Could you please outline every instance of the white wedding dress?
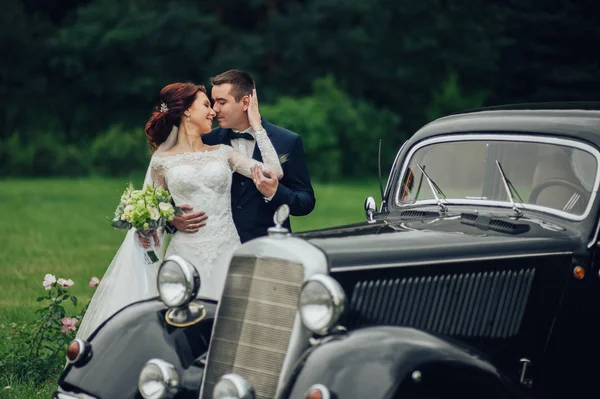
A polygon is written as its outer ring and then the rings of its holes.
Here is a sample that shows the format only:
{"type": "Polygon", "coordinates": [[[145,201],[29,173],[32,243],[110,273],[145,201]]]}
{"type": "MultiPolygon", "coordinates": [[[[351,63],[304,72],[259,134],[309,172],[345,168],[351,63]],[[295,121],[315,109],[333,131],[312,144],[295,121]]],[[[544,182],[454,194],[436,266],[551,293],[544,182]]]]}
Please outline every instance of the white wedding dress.
{"type": "MultiPolygon", "coordinates": [[[[159,155],[175,144],[177,132],[175,128],[169,138],[155,153],[151,160],[145,183],[169,190],[176,204],[189,204],[196,210],[203,210],[208,217],[206,224],[196,233],[175,232],[164,256],[176,254],[189,261],[199,272],[201,283],[199,296],[220,300],[227,273],[228,265],[234,250],[241,245],[232,217],[231,208],[231,193],[232,173],[236,172],[252,178],[251,167],[262,164],[235,151],[229,146],[221,145],[204,152],[189,152],[172,155],[159,155]]],[[[105,320],[126,305],[158,295],[156,285],[156,274],[160,262],[150,265],[143,264],[141,247],[133,231],[129,231],[122,245],[105,274],[92,300],[76,336],[86,339],[105,320]]],[[[264,161],[263,167],[281,178],[283,172],[277,154],[264,129],[256,132],[256,141],[264,161]]],[[[157,248],[157,253],[162,253],[165,248],[157,248]]],[[[161,236],[161,245],[166,241],[161,236]]]]}

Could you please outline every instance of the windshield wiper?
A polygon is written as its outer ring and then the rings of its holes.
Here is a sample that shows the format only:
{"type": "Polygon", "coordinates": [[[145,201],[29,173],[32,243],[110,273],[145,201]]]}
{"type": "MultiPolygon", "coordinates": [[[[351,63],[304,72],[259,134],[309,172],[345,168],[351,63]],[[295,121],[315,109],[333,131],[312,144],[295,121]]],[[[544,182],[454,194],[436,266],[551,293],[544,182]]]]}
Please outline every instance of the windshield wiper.
{"type": "Polygon", "coordinates": [[[521,207],[525,209],[523,205],[523,201],[519,194],[514,186],[506,176],[500,163],[497,159],[496,163],[503,181],[504,186],[507,193],[510,201],[512,205],[512,208],[515,213],[515,218],[517,219],[522,216],[523,216],[523,212],[517,208],[517,207],[512,194],[514,192],[519,199],[521,207]]]}
{"type": "Polygon", "coordinates": [[[446,206],[442,203],[440,198],[439,198],[438,194],[442,195],[445,200],[446,196],[436,183],[430,178],[424,170],[424,169],[420,164],[416,164],[421,171],[423,175],[426,179],[434,196],[437,201],[437,204],[440,208],[441,213],[447,213],[448,210],[446,206]]]}

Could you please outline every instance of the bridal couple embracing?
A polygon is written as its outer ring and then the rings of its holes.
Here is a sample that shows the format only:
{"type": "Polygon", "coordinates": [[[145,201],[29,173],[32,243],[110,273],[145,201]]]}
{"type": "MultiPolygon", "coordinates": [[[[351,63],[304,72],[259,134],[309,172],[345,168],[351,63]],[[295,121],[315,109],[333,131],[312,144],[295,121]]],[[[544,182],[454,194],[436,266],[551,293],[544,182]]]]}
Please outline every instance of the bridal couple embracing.
{"type": "MultiPolygon", "coordinates": [[[[196,267],[202,281],[199,296],[219,300],[224,286],[229,261],[234,251],[242,243],[267,234],[267,229],[271,226],[275,210],[282,204],[288,204],[291,215],[300,216],[309,214],[315,206],[315,199],[308,172],[301,137],[295,133],[267,122],[260,115],[254,81],[247,72],[232,69],[212,78],[210,98],[204,86],[191,83],[172,83],[161,90],[157,104],[145,128],[153,154],[143,183],[169,190],[175,203],[185,212],[174,218],[164,231],[158,231],[150,237],[160,254],[181,256],[196,267]],[[174,234],[166,249],[164,234],[174,234]],[[214,117],[220,126],[211,131],[214,117]]],[[[85,339],[105,320],[121,308],[133,302],[157,295],[156,276],[159,263],[148,265],[141,258],[139,248],[150,245],[149,240],[130,230],[106,272],[86,312],[77,335],[85,339]]],[[[290,228],[288,220],[285,227],[290,228]]]]}

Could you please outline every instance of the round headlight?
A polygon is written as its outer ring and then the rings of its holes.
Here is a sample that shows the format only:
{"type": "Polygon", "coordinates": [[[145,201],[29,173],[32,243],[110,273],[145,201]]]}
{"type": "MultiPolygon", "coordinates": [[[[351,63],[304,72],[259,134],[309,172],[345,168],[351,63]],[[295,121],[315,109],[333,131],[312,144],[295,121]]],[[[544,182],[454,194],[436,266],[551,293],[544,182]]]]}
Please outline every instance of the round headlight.
{"type": "Polygon", "coordinates": [[[138,384],[139,391],[143,398],[148,399],[156,399],[171,398],[177,393],[179,385],[179,377],[173,365],[159,359],[151,359],[146,363],[141,372],[139,377],[138,384]]]}
{"type": "Polygon", "coordinates": [[[72,364],[76,364],[81,362],[91,354],[91,345],[79,338],[75,338],[69,345],[67,348],[66,355],[67,363],[72,364]]]}
{"type": "Polygon", "coordinates": [[[301,319],[305,327],[316,334],[325,335],[336,324],[344,310],[345,300],[345,294],[339,283],[334,279],[326,275],[321,274],[317,274],[310,277],[304,282],[301,290],[299,307],[301,319]]]}
{"type": "Polygon", "coordinates": [[[159,268],[157,280],[158,291],[161,299],[168,307],[179,307],[185,305],[195,297],[200,287],[200,279],[197,270],[188,262],[179,256],[173,255],[165,259],[159,268]]]}
{"type": "Polygon", "coordinates": [[[242,377],[236,374],[225,374],[214,387],[213,395],[213,399],[254,399],[254,391],[250,384],[242,377]]]}

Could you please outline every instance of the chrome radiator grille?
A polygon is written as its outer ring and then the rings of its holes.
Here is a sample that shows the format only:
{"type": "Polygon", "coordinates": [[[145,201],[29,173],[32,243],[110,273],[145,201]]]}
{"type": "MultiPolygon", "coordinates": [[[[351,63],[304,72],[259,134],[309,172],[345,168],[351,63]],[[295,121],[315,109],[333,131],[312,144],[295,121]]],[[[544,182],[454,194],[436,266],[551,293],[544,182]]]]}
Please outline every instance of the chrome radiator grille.
{"type": "Polygon", "coordinates": [[[413,327],[439,333],[465,337],[480,337],[503,338],[515,335],[519,330],[535,273],[534,268],[519,270],[509,270],[393,279],[360,281],[356,284],[350,302],[351,316],[348,325],[352,328],[368,325],[396,325],[413,327]]]}
{"type": "Polygon", "coordinates": [[[230,265],[222,299],[215,322],[214,334],[211,340],[203,389],[203,398],[212,398],[212,393],[215,385],[223,374],[234,373],[241,375],[255,388],[256,398],[274,398],[280,373],[286,353],[295,319],[301,286],[304,278],[303,265],[270,258],[234,257],[230,265]]]}

